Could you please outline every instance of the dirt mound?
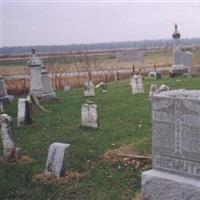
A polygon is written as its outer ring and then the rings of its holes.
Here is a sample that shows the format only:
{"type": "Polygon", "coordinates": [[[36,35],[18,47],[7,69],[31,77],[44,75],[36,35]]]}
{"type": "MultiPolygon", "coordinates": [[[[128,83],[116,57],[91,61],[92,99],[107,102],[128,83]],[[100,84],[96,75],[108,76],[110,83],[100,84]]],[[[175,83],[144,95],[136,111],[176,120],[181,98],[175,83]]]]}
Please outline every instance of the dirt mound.
{"type": "Polygon", "coordinates": [[[151,168],[152,158],[150,154],[142,154],[135,149],[132,145],[126,145],[116,149],[112,150],[108,150],[102,157],[103,160],[115,163],[117,162],[121,162],[125,165],[131,165],[139,169],[144,170],[151,168]]]}
{"type": "Polygon", "coordinates": [[[78,179],[84,176],[84,174],[76,172],[70,171],[66,171],[68,172],[65,172],[64,176],[60,177],[52,176],[53,175],[48,175],[44,173],[42,173],[38,174],[33,177],[34,181],[39,181],[37,182],[48,184],[63,185],[70,184],[74,179],[78,179]]]}

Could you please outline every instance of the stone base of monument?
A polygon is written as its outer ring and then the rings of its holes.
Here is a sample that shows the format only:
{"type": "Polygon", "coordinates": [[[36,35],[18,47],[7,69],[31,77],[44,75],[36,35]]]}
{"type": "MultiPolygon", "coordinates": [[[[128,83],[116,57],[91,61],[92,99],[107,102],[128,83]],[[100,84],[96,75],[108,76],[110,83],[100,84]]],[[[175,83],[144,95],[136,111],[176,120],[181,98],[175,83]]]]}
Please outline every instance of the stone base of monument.
{"type": "Polygon", "coordinates": [[[196,179],[177,175],[171,173],[159,171],[157,170],[148,170],[150,171],[143,172],[142,175],[142,199],[145,200],[199,200],[200,198],[200,181],[196,179]]]}

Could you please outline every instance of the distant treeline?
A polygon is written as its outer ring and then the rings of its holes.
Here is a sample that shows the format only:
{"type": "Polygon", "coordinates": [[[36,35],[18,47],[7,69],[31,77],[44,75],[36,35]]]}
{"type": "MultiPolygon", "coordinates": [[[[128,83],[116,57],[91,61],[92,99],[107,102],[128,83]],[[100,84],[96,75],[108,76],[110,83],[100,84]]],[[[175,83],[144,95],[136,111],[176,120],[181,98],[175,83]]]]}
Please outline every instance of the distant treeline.
{"type": "MultiPolygon", "coordinates": [[[[160,40],[153,40],[133,41],[117,42],[105,43],[83,44],[60,45],[52,45],[36,46],[32,46],[10,47],[4,47],[0,48],[0,51],[2,56],[11,55],[25,55],[30,54],[30,49],[32,48],[36,48],[38,53],[41,54],[60,54],[71,53],[82,52],[101,51],[127,49],[142,49],[157,48],[161,49],[172,48],[173,43],[173,39],[164,39],[160,40]]],[[[181,45],[190,47],[196,46],[200,46],[200,38],[194,38],[190,39],[181,39],[181,45]]]]}

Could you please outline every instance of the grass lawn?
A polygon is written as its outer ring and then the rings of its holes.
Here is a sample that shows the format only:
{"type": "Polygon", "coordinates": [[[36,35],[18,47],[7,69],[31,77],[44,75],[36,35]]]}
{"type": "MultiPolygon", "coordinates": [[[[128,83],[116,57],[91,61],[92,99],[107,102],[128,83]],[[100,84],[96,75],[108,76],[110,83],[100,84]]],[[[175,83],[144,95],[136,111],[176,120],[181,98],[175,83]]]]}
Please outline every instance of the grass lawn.
{"type": "MultiPolygon", "coordinates": [[[[80,127],[80,110],[82,105],[86,99],[83,95],[82,89],[74,89],[66,93],[62,92],[57,92],[62,103],[46,104],[43,106],[50,111],[39,113],[33,113],[33,124],[29,127],[16,127],[17,105],[17,100],[7,106],[7,113],[14,118],[14,131],[17,144],[22,150],[23,154],[27,155],[33,159],[33,162],[29,164],[10,164],[0,161],[0,199],[39,200],[54,199],[68,199],[93,200],[97,199],[101,200],[111,200],[132,199],[136,193],[140,192],[140,178],[141,170],[132,166],[126,166],[121,163],[104,162],[100,156],[110,149],[114,149],[124,145],[130,144],[134,146],[141,152],[146,153],[151,151],[151,108],[148,99],[148,92],[151,83],[165,83],[172,89],[179,88],[200,89],[200,77],[192,78],[179,77],[175,79],[163,79],[159,80],[149,79],[144,81],[145,87],[145,94],[132,95],[128,80],[110,83],[107,93],[102,93],[98,89],[96,97],[91,98],[97,103],[99,112],[100,126],[97,130],[80,127]],[[67,163],[68,170],[81,173],[83,176],[75,179],[71,182],[67,184],[59,183],[55,184],[45,183],[34,181],[33,176],[43,172],[45,168],[45,164],[49,145],[54,142],[61,142],[71,144],[69,163],[67,163]]],[[[0,144],[0,154],[2,157],[2,144],[0,144]]]]}

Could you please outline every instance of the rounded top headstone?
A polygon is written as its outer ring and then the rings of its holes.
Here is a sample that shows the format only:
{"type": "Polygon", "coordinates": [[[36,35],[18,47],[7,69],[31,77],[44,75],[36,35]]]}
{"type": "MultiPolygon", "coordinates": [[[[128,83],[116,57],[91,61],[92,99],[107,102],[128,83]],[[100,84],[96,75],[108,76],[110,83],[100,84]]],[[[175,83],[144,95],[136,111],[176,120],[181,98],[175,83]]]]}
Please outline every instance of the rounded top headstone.
{"type": "Polygon", "coordinates": [[[172,36],[174,39],[178,39],[182,36],[181,35],[178,30],[178,26],[175,22],[175,29],[173,34],[172,35],[172,36]]]}

